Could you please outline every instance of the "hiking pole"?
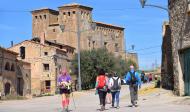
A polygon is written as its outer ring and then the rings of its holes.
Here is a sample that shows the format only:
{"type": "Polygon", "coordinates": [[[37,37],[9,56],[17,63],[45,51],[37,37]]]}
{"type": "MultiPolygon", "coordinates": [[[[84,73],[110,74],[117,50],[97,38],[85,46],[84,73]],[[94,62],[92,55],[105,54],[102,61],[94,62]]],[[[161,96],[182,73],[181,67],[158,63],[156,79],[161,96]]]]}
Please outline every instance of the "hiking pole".
{"type": "MultiPolygon", "coordinates": [[[[73,95],[73,89],[71,85],[71,96],[72,96],[73,104],[76,111],[76,104],[75,104],[74,95],[73,95]]],[[[71,84],[72,85],[72,84],[71,84]]]]}
{"type": "Polygon", "coordinates": [[[73,93],[72,91],[71,95],[72,93],[72,98],[75,110],[76,110],[76,106],[73,93]]]}

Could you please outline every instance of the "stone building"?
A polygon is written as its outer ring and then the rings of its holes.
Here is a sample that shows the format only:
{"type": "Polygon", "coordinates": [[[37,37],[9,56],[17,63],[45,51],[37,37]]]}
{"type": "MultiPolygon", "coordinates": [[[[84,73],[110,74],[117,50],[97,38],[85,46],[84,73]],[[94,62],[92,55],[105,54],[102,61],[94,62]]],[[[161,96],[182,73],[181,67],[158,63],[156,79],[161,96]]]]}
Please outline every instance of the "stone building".
{"type": "Polygon", "coordinates": [[[4,48],[0,47],[0,91],[1,95],[5,96],[9,95],[16,96],[16,95],[25,96],[30,94],[31,87],[30,86],[30,64],[22,61],[17,60],[17,57],[18,53],[8,50],[4,48]]]}
{"type": "Polygon", "coordinates": [[[174,86],[174,90],[176,94],[181,95],[190,95],[190,68],[189,70],[190,64],[190,9],[189,11],[190,7],[189,0],[168,0],[169,16],[169,23],[171,30],[171,38],[172,48],[173,64],[173,68],[174,86]]]}
{"type": "Polygon", "coordinates": [[[60,69],[63,67],[67,67],[69,70],[70,62],[74,52],[74,48],[69,46],[50,41],[44,40],[41,37],[42,41],[38,38],[34,38],[31,40],[27,40],[17,44],[10,48],[9,49],[19,54],[18,60],[22,60],[26,62],[31,63],[31,91],[32,95],[37,95],[41,94],[48,93],[54,94],[56,92],[57,78],[57,74],[58,76],[60,69]]]}
{"type": "Polygon", "coordinates": [[[73,3],[75,4],[69,4],[58,7],[58,11],[56,10],[51,9],[47,8],[35,10],[32,11],[32,37],[34,38],[38,37],[39,38],[41,34],[45,34],[45,39],[49,41],[56,41],[61,43],[62,44],[68,45],[73,47],[77,49],[78,47],[78,41],[77,34],[80,34],[80,48],[83,50],[89,50],[95,48],[100,48],[104,47],[106,48],[117,56],[121,56],[124,58],[125,53],[124,52],[125,48],[124,37],[124,28],[122,27],[93,21],[92,16],[92,12],[93,8],[73,3]]]}
{"type": "Polygon", "coordinates": [[[138,56],[138,54],[137,53],[129,52],[126,54],[126,60],[130,60],[136,63],[137,67],[136,69],[139,69],[138,56]]]}
{"type": "Polygon", "coordinates": [[[174,83],[173,70],[173,66],[172,51],[171,36],[171,31],[170,27],[169,22],[164,22],[162,29],[163,29],[163,34],[162,49],[162,58],[161,73],[162,81],[161,79],[162,86],[163,88],[173,90],[174,83]]]}

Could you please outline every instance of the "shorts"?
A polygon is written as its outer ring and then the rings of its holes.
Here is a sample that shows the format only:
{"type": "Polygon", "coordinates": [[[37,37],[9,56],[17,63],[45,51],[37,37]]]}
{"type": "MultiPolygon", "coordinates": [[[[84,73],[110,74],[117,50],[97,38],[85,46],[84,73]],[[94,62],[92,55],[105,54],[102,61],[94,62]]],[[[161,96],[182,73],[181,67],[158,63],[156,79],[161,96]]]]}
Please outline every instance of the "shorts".
{"type": "Polygon", "coordinates": [[[66,89],[60,89],[60,94],[70,94],[72,92],[70,90],[66,89]]]}
{"type": "Polygon", "coordinates": [[[111,90],[109,89],[106,91],[109,93],[111,93],[111,90]]]}

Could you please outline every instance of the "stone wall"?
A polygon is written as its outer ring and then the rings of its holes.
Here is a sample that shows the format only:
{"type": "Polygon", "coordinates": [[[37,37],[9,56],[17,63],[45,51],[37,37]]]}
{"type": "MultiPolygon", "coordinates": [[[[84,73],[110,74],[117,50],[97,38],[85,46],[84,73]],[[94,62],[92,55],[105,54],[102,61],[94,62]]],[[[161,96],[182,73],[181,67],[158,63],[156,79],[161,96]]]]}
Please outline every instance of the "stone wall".
{"type": "Polygon", "coordinates": [[[56,88],[56,82],[57,76],[59,72],[59,69],[63,67],[68,67],[70,62],[68,62],[69,58],[67,56],[66,51],[63,50],[53,46],[48,45],[33,41],[24,41],[10,48],[10,50],[11,50],[18,53],[20,56],[20,47],[25,47],[25,58],[23,59],[20,57],[17,58],[20,60],[22,60],[26,62],[31,63],[31,91],[32,95],[37,95],[45,93],[48,93],[55,94],[56,88]],[[46,85],[46,81],[50,81],[50,89],[47,89],[46,85]],[[45,69],[45,64],[48,64],[48,69],[45,69]]]}
{"type": "Polygon", "coordinates": [[[183,69],[182,55],[180,53],[183,49],[188,48],[190,47],[190,16],[189,16],[187,11],[188,7],[188,0],[169,0],[169,17],[170,23],[169,23],[171,27],[172,45],[173,64],[174,76],[174,90],[176,94],[180,95],[184,95],[184,90],[183,69]]]}
{"type": "Polygon", "coordinates": [[[162,49],[162,58],[161,73],[161,80],[162,86],[163,88],[173,90],[174,86],[173,88],[174,82],[173,69],[173,65],[172,50],[171,35],[171,31],[170,26],[168,22],[164,22],[163,27],[163,34],[162,49]]]}
{"type": "Polygon", "coordinates": [[[15,53],[13,53],[3,48],[0,48],[0,59],[2,63],[1,64],[1,69],[0,86],[0,91],[2,94],[3,95],[12,95],[16,96],[17,94],[17,90],[16,73],[16,60],[17,54],[15,53]]]}
{"type": "Polygon", "coordinates": [[[136,69],[140,68],[139,67],[138,58],[138,54],[136,53],[127,53],[126,58],[126,60],[131,60],[136,63],[137,67],[136,69]]]}
{"type": "Polygon", "coordinates": [[[51,13],[52,9],[44,9],[36,10],[32,11],[32,23],[33,27],[32,29],[33,31],[32,36],[35,37],[40,37],[41,33],[45,33],[45,38],[48,40],[54,40],[62,44],[68,45],[73,47],[77,49],[78,47],[78,43],[77,32],[80,31],[80,44],[81,50],[89,50],[95,48],[99,48],[106,47],[110,52],[114,53],[118,56],[122,56],[124,53],[125,48],[124,37],[124,28],[117,26],[98,22],[94,22],[92,18],[92,8],[88,7],[89,6],[84,6],[77,4],[68,4],[70,5],[65,5],[58,8],[58,11],[54,10],[54,14],[51,13]],[[94,29],[93,30],[91,26],[93,24],[91,23],[96,24],[96,28],[94,29]],[[50,22],[50,21],[54,20],[55,22],[56,18],[55,20],[56,17],[58,21],[54,23],[50,22]],[[64,31],[61,31],[60,26],[64,26],[64,31]],[[46,16],[47,14],[47,19],[43,18],[45,14],[46,16]],[[79,30],[77,27],[79,24],[79,30]]]}

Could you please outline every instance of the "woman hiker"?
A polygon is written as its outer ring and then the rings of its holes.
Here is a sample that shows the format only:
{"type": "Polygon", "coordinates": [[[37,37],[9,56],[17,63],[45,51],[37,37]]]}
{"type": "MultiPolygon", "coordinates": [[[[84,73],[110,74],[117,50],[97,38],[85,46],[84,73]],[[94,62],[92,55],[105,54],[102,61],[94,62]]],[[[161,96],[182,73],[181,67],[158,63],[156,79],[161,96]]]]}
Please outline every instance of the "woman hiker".
{"type": "Polygon", "coordinates": [[[121,86],[121,80],[117,73],[114,73],[114,76],[111,78],[110,79],[109,86],[111,91],[112,97],[112,108],[116,108],[119,109],[119,98],[121,86]],[[116,107],[115,105],[116,102],[116,107]]]}
{"type": "Polygon", "coordinates": [[[108,80],[108,88],[106,98],[106,104],[111,104],[112,100],[112,97],[109,85],[110,79],[112,78],[112,74],[105,73],[106,76],[108,80]]]}
{"type": "Polygon", "coordinates": [[[95,86],[98,92],[99,97],[100,101],[101,108],[100,111],[104,111],[105,110],[106,98],[107,91],[108,85],[108,80],[106,76],[105,77],[105,73],[103,69],[102,68],[99,72],[99,73],[96,79],[96,85],[95,86]]]}
{"type": "Polygon", "coordinates": [[[59,77],[58,78],[58,85],[60,89],[60,93],[62,96],[62,102],[63,112],[69,112],[69,109],[68,109],[70,101],[71,86],[71,77],[67,72],[66,68],[63,68],[60,73],[59,77]]]}

